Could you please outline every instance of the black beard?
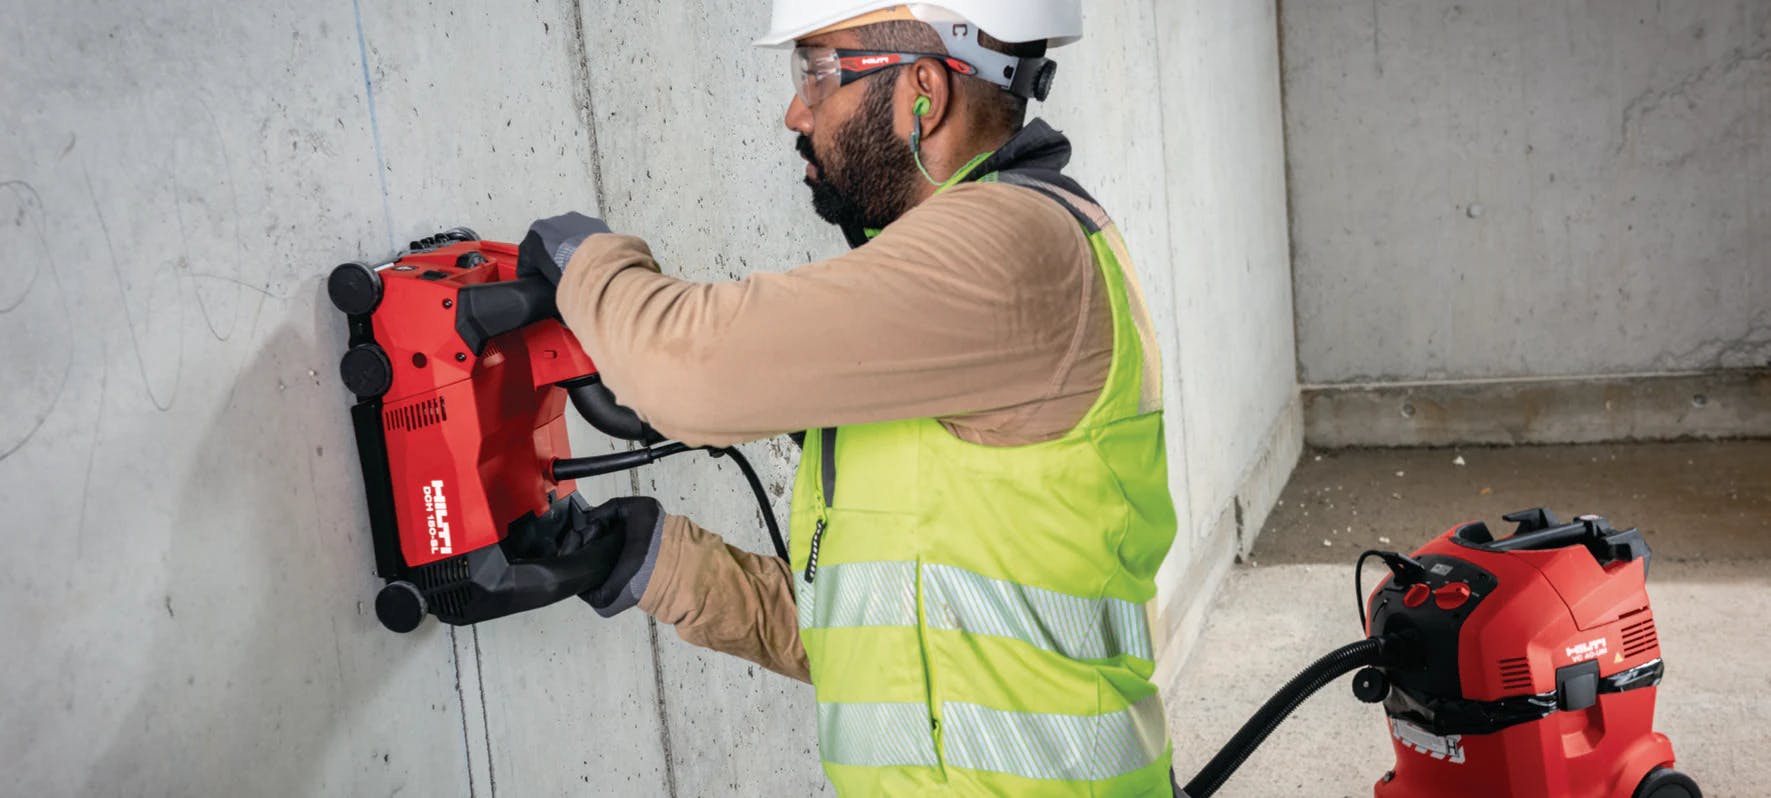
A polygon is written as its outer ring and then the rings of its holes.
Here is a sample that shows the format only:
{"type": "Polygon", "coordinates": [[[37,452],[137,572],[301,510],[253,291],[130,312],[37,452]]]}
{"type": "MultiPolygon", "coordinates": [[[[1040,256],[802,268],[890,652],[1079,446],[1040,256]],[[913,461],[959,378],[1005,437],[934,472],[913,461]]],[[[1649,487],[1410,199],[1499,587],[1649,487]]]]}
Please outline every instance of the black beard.
{"type": "Polygon", "coordinates": [[[847,230],[882,229],[907,212],[914,202],[916,167],[914,157],[907,144],[894,138],[891,121],[892,84],[888,82],[870,82],[860,108],[852,118],[838,129],[834,138],[835,157],[828,163],[816,156],[809,137],[801,135],[795,145],[801,155],[817,169],[817,177],[804,179],[812,191],[814,211],[822,220],[847,230]]]}

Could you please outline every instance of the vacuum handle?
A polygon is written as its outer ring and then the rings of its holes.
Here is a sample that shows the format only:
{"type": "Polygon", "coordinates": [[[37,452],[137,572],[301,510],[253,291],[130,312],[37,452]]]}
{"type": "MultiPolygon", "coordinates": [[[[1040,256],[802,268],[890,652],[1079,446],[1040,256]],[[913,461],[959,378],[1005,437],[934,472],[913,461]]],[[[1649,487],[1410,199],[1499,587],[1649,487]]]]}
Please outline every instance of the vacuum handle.
{"type": "Polygon", "coordinates": [[[1493,541],[1484,547],[1494,551],[1550,550],[1584,543],[1601,535],[1596,534],[1596,526],[1585,521],[1575,522],[1527,532],[1521,532],[1493,541]]]}
{"type": "Polygon", "coordinates": [[[1546,551],[1575,546],[1586,547],[1602,567],[1617,562],[1643,561],[1645,573],[1651,553],[1646,540],[1636,527],[1617,531],[1604,517],[1584,514],[1571,523],[1561,524],[1552,513],[1541,507],[1507,514],[1503,519],[1518,525],[1516,533],[1504,538],[1494,539],[1484,523],[1476,521],[1457,529],[1456,538],[1467,545],[1493,552],[1546,551]]]}

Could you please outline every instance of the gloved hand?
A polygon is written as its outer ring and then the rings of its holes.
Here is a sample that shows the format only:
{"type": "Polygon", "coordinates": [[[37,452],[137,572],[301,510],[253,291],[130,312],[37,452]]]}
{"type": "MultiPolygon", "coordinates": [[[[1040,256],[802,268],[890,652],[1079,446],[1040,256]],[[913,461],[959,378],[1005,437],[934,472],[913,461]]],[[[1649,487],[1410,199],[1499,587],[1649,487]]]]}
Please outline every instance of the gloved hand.
{"type": "Polygon", "coordinates": [[[593,581],[597,586],[578,594],[602,615],[609,617],[636,604],[645,587],[644,580],[650,573],[649,562],[655,538],[659,535],[664,513],[659,502],[649,497],[621,497],[586,510],[573,507],[563,523],[529,526],[527,532],[507,542],[514,558],[527,562],[557,562],[564,558],[589,554],[590,572],[600,572],[593,581]]]}
{"type": "Polygon", "coordinates": [[[621,535],[623,544],[610,576],[599,587],[579,595],[603,617],[611,617],[637,604],[645,589],[651,573],[656,550],[656,541],[661,537],[664,514],[660,503],[651,497],[625,497],[611,500],[590,511],[590,517],[613,533],[621,535]]]}
{"type": "Polygon", "coordinates": [[[585,239],[592,235],[612,232],[604,221],[575,212],[535,221],[519,246],[517,272],[519,278],[540,276],[557,286],[569,259],[585,239]]]}

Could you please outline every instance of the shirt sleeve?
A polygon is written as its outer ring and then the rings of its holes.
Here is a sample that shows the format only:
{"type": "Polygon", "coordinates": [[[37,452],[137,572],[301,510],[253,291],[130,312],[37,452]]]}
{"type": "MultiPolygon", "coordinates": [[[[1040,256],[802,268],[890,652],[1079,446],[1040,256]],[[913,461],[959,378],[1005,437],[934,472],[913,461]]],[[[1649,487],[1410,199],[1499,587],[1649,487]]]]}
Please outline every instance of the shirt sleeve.
{"type": "Polygon", "coordinates": [[[682,517],[666,515],[662,526],[656,564],[638,604],[641,609],[664,623],[672,625],[683,641],[745,659],[769,670],[803,682],[810,682],[809,663],[799,635],[797,610],[788,565],[778,557],[758,555],[725,544],[722,539],[682,517]]]}
{"type": "Polygon", "coordinates": [[[559,288],[558,307],[616,396],[666,436],[695,445],[727,445],[805,429],[921,417],[945,419],[1032,406],[1056,394],[1076,360],[1089,304],[1092,260],[1084,232],[1061,206],[1024,187],[974,183],[955,187],[922,203],[861,249],[782,272],[760,272],[734,282],[693,282],[662,275],[645,241],[628,235],[593,235],[573,254],[559,288]]]}

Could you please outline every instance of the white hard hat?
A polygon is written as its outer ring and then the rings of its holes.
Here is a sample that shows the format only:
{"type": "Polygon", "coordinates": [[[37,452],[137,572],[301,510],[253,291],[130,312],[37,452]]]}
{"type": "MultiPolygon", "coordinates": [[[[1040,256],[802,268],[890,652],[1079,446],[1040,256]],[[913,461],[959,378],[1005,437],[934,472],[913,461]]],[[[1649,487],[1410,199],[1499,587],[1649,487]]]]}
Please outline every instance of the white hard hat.
{"type": "Polygon", "coordinates": [[[773,0],[769,32],[754,43],[762,47],[789,47],[798,39],[813,33],[841,29],[844,22],[862,22],[859,18],[875,16],[876,12],[897,11],[901,14],[878,14],[879,19],[912,18],[933,22],[958,17],[970,22],[994,38],[1011,44],[1044,40],[1052,48],[1080,40],[1082,33],[1080,0],[941,0],[929,3],[904,3],[893,0],[850,0],[846,3],[827,0],[773,0]]]}

